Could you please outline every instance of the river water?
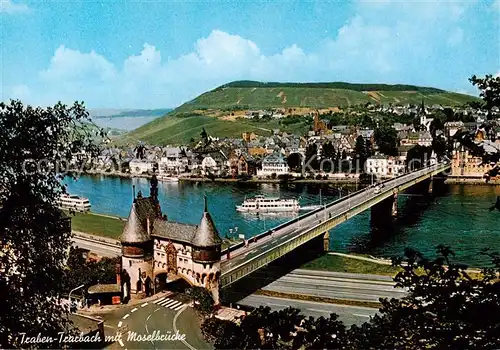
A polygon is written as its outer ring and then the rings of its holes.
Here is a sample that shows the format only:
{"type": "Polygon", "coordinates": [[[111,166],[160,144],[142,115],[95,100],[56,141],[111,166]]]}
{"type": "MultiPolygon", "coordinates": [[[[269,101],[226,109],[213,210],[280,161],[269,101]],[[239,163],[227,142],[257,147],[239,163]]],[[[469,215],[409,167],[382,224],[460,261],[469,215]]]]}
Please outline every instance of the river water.
{"type": "MultiPolygon", "coordinates": [[[[392,226],[382,233],[371,228],[369,209],[330,231],[330,249],[335,251],[365,253],[386,257],[402,255],[405,247],[410,247],[418,250],[430,257],[434,254],[436,245],[443,244],[450,246],[456,252],[456,260],[471,266],[483,266],[489,259],[479,254],[481,249],[486,247],[500,252],[500,212],[488,210],[500,194],[500,186],[447,185],[438,196],[430,197],[407,195],[400,195],[398,203],[399,213],[392,226]]],[[[171,183],[159,182],[159,197],[162,209],[170,220],[195,224],[199,223],[203,207],[203,195],[208,196],[209,210],[222,237],[244,233],[247,238],[288,220],[291,217],[245,214],[238,213],[235,209],[235,205],[240,204],[245,198],[260,194],[290,198],[298,198],[302,205],[320,204],[320,189],[322,202],[337,199],[341,191],[344,195],[355,188],[345,188],[340,191],[332,185],[304,184],[285,185],[281,184],[217,183],[195,183],[189,182],[171,183]]],[[[149,181],[141,177],[136,179],[101,176],[82,176],[76,181],[68,180],[69,193],[89,197],[94,212],[128,217],[133,196],[132,184],[136,186],[136,191],[142,190],[145,196],[149,195],[149,181]]]]}

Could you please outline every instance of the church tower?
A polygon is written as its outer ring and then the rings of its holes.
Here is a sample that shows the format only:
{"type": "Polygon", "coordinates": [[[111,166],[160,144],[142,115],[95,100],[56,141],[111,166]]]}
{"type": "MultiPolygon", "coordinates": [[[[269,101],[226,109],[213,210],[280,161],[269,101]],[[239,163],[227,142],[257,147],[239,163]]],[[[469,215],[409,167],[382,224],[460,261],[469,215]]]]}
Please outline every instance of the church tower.
{"type": "Polygon", "coordinates": [[[219,304],[219,286],[220,274],[221,246],[222,242],[214,223],[208,211],[207,197],[205,197],[204,211],[200,223],[197,227],[195,233],[192,243],[192,260],[196,271],[203,277],[196,283],[211,291],[216,305],[219,304]]]}

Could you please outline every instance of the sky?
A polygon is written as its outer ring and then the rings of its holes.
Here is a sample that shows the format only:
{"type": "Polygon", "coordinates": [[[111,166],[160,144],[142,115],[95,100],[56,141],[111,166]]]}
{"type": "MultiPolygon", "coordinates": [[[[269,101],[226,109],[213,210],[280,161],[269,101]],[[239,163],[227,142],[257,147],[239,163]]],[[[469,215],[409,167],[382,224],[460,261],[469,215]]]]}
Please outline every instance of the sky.
{"type": "Polygon", "coordinates": [[[2,102],[14,97],[28,104],[47,106],[59,102],[84,101],[88,108],[168,108],[177,106],[208,90],[234,80],[247,80],[293,82],[341,81],[359,83],[397,83],[436,87],[451,91],[477,95],[477,91],[468,81],[470,75],[500,74],[500,0],[434,1],[398,1],[394,0],[348,1],[248,1],[90,1],[66,0],[54,1],[0,0],[1,71],[0,84],[2,102]]]}

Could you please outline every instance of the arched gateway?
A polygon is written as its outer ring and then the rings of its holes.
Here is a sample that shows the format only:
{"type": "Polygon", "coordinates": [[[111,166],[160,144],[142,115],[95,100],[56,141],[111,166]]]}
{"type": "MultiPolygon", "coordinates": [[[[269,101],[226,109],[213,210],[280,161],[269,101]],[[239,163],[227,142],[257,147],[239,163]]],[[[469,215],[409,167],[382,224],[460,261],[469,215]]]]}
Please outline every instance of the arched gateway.
{"type": "Polygon", "coordinates": [[[214,223],[208,211],[208,206],[206,197],[203,214],[199,225],[185,224],[167,220],[162,214],[158,199],[157,179],[154,175],[151,181],[151,197],[134,197],[133,203],[128,219],[121,237],[122,249],[122,267],[130,277],[130,294],[146,294],[154,293],[156,281],[161,277],[167,281],[167,276],[172,275],[182,278],[192,285],[205,287],[212,292],[215,303],[219,303],[218,293],[220,276],[221,241],[214,223]]]}

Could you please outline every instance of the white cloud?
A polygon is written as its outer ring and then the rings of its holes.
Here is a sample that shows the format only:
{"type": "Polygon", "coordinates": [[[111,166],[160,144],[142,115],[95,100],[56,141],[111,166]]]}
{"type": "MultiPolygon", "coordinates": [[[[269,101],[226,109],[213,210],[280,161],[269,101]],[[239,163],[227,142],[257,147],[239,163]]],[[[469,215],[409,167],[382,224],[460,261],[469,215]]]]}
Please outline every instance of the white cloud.
{"type": "MultiPolygon", "coordinates": [[[[355,16],[348,21],[331,37],[319,42],[314,50],[306,52],[296,44],[292,44],[280,51],[269,55],[264,55],[254,41],[216,29],[194,43],[192,52],[170,59],[164,59],[159,49],[146,42],[138,54],[129,57],[118,64],[110,62],[107,58],[93,51],[87,53],[60,46],[55,52],[47,68],[40,73],[37,81],[25,83],[27,90],[11,88],[9,93],[36,99],[36,103],[51,104],[59,100],[70,102],[74,100],[84,100],[91,107],[139,108],[172,107],[184,102],[207,90],[232,80],[247,79],[269,81],[350,81],[400,83],[415,83],[411,78],[426,84],[426,77],[422,77],[422,65],[433,66],[435,51],[448,44],[451,50],[462,43],[465,32],[457,25],[467,6],[460,3],[430,4],[410,6],[409,2],[360,2],[355,16]],[[30,90],[38,93],[29,95],[30,90]]],[[[423,71],[431,77],[434,73],[430,70],[423,71]]]]}
{"type": "Polygon", "coordinates": [[[23,4],[14,3],[10,0],[0,0],[0,13],[14,14],[17,13],[29,12],[31,10],[30,9],[27,5],[23,4]]]}

